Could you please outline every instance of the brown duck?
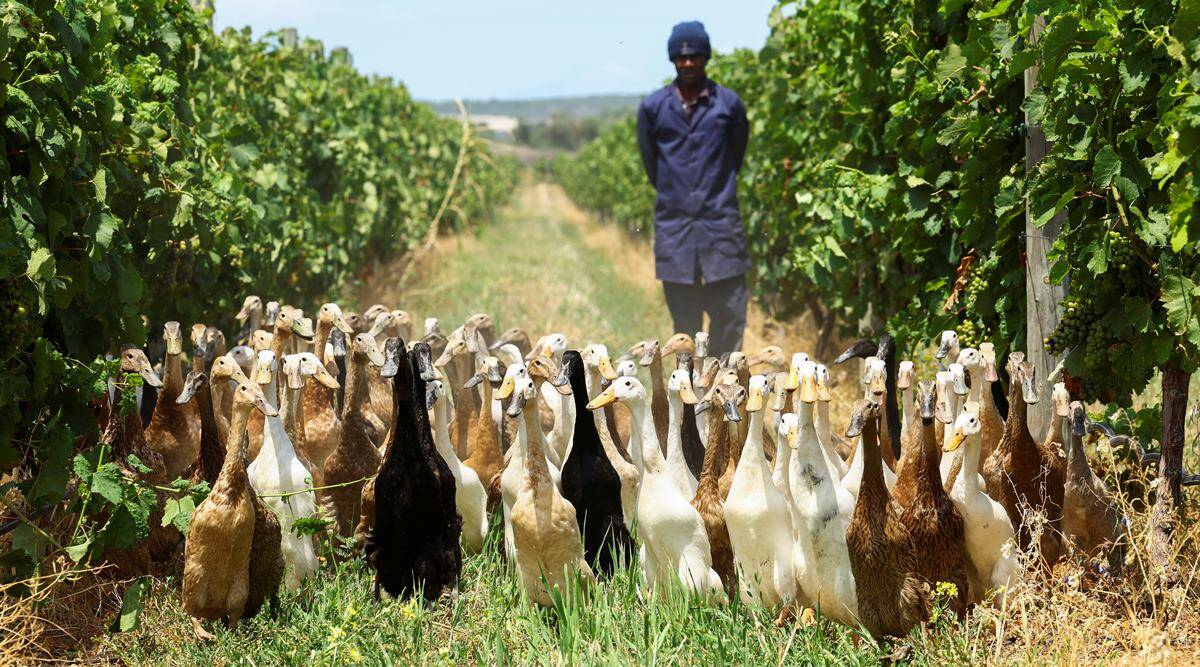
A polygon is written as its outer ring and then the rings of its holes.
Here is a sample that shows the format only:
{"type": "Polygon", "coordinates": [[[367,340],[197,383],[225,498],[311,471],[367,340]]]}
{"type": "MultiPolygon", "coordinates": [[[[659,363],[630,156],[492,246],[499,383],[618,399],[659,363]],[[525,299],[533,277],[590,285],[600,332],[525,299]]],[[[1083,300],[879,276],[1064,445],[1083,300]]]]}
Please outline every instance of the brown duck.
{"type": "Polygon", "coordinates": [[[175,401],[184,388],[184,378],[182,366],[183,341],[179,323],[172,321],[164,324],[164,338],[166,345],[163,385],[150,422],[145,431],[146,442],[163,458],[167,480],[174,480],[194,463],[199,452],[200,418],[196,405],[190,404],[180,404],[175,401]]]}
{"type": "Polygon", "coordinates": [[[1027,405],[1039,401],[1034,386],[1035,367],[1024,361],[1024,353],[1012,352],[1008,361],[1008,369],[1011,379],[1008,414],[1003,435],[996,448],[984,463],[981,472],[986,484],[986,492],[1004,507],[1017,534],[1021,549],[1029,549],[1031,540],[1030,527],[1025,520],[1025,511],[1032,511],[1044,516],[1046,525],[1041,528],[1040,553],[1047,564],[1054,564],[1062,554],[1061,530],[1064,490],[1064,471],[1057,453],[1045,450],[1030,434],[1027,421],[1027,405]]]}
{"type": "MultiPolygon", "coordinates": [[[[310,382],[305,385],[302,401],[302,407],[305,418],[304,422],[305,440],[303,447],[297,449],[318,469],[337,445],[342,421],[335,408],[337,390],[321,382],[310,382]]],[[[328,371],[326,348],[334,328],[349,336],[353,331],[336,303],[326,303],[318,310],[314,340],[314,354],[328,371]]]]}
{"type": "Polygon", "coordinates": [[[737,424],[741,419],[738,408],[739,393],[744,403],[745,389],[737,385],[726,385],[718,383],[697,406],[697,413],[709,413],[703,417],[708,420],[710,437],[700,477],[692,504],[699,514],[707,532],[713,569],[720,577],[727,595],[732,599],[738,593],[737,572],[724,515],[723,499],[720,492],[720,480],[729,456],[728,445],[729,441],[737,431],[737,424]]]}
{"type": "Polygon", "coordinates": [[[375,430],[367,414],[366,402],[368,398],[367,374],[382,366],[385,361],[372,336],[360,332],[352,338],[348,353],[345,400],[341,418],[342,426],[337,447],[325,460],[322,479],[326,486],[347,485],[325,490],[321,501],[336,520],[338,534],[347,537],[352,536],[359,519],[363,482],[377,472],[382,457],[374,442],[372,436],[375,430]]]}
{"type": "Polygon", "coordinates": [[[863,443],[863,474],[852,518],[846,529],[846,540],[850,564],[854,577],[859,618],[866,629],[875,637],[906,635],[912,627],[926,620],[929,608],[928,585],[917,572],[915,540],[900,517],[900,510],[889,494],[884,481],[878,433],[879,427],[880,405],[860,399],[846,437],[853,438],[861,434],[863,443]]]}
{"type": "Polygon", "coordinates": [[[475,374],[469,377],[465,384],[468,390],[481,385],[483,393],[483,404],[490,408],[480,410],[471,424],[466,440],[467,448],[472,454],[463,462],[475,471],[487,491],[489,512],[498,507],[500,500],[499,480],[505,465],[504,455],[501,450],[499,428],[494,419],[491,407],[494,390],[503,380],[500,362],[497,358],[489,356],[485,358],[475,374]]]}
{"type": "Polygon", "coordinates": [[[946,403],[937,401],[936,389],[933,382],[920,382],[918,386],[921,428],[919,441],[911,448],[913,456],[909,458],[910,451],[904,451],[906,459],[892,491],[900,510],[900,519],[914,540],[915,572],[929,583],[949,582],[956,586],[957,596],[950,603],[950,609],[960,616],[965,613],[968,599],[967,558],[962,517],[946,493],[941,478],[939,466],[942,445],[935,435],[934,420],[947,423],[946,403]]]}
{"type": "Polygon", "coordinates": [[[196,633],[203,638],[212,638],[201,626],[202,621],[225,621],[230,629],[246,614],[251,582],[251,562],[256,530],[256,498],[250,486],[246,471],[247,441],[246,430],[251,410],[265,414],[276,414],[256,384],[247,380],[240,383],[234,393],[234,407],[231,422],[232,441],[228,447],[221,471],[209,494],[192,515],[185,547],[181,597],[184,609],[192,618],[196,633]]]}

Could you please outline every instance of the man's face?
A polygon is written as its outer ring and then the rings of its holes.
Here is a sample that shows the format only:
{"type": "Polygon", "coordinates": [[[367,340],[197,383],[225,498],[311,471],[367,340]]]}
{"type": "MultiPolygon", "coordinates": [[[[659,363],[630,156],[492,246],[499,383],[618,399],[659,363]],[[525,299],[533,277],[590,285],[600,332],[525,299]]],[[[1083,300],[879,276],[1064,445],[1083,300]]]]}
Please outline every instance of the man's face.
{"type": "Polygon", "coordinates": [[[672,59],[676,69],[679,82],[685,85],[697,85],[701,83],[705,80],[706,76],[705,68],[708,61],[708,57],[703,55],[682,55],[672,59]]]}

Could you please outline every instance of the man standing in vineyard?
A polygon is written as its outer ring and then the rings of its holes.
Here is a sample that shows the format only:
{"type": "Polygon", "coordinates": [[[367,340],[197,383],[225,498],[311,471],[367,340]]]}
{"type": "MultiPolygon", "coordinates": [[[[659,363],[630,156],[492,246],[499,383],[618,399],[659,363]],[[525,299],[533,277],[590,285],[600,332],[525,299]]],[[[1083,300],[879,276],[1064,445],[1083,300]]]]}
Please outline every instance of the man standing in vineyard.
{"type": "Polygon", "coordinates": [[[745,273],[749,270],[747,246],[737,199],[737,174],[742,165],[749,133],[744,106],[738,95],[708,79],[705,69],[711,53],[709,37],[700,21],[676,24],[668,41],[668,54],[678,74],[673,82],[647,96],[640,105],[637,120],[638,142],[646,172],[657,193],[655,208],[655,245],[656,274],[662,285],[676,331],[691,333],[700,330],[704,312],[709,316],[710,354],[717,355],[741,349],[748,298],[745,273]]]}

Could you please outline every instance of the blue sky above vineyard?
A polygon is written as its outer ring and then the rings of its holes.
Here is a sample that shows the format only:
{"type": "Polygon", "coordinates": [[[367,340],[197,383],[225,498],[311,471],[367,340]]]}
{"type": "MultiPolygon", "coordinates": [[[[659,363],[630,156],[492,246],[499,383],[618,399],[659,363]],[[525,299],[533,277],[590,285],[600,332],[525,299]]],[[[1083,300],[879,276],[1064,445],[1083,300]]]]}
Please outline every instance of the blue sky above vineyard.
{"type": "Polygon", "coordinates": [[[408,84],[414,95],[422,99],[475,98],[516,98],[605,93],[640,93],[650,90],[672,73],[665,54],[665,40],[673,23],[694,18],[704,21],[718,50],[761,46],[768,33],[767,16],[775,0],[606,0],[599,2],[504,1],[318,0],[215,0],[217,28],[251,26],[256,36],[283,27],[297,27],[302,34],[323,40],[326,47],[348,46],[360,71],[394,76],[408,84]]]}

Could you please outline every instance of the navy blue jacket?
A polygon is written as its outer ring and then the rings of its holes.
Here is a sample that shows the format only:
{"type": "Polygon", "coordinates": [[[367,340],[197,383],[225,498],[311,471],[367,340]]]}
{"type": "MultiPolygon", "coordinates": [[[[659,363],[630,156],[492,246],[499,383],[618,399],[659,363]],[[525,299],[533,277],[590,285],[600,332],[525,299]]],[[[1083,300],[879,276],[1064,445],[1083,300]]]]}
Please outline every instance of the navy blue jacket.
{"type": "Polygon", "coordinates": [[[737,199],[737,173],[742,166],[749,130],[743,103],[734,92],[708,81],[708,98],[703,98],[689,116],[672,84],[655,91],[642,100],[637,117],[638,142],[647,176],[658,192],[655,207],[655,250],[657,278],[662,281],[691,284],[712,282],[745,274],[749,269],[747,246],[737,199]]]}

